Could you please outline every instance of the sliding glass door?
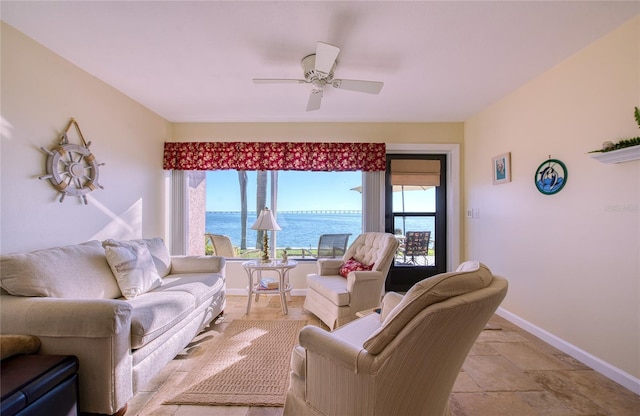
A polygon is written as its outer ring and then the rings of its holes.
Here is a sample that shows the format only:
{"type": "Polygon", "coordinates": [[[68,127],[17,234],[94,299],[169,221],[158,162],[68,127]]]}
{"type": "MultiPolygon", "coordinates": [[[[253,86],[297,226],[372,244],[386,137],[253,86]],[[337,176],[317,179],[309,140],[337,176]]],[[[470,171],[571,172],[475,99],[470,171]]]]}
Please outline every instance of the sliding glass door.
{"type": "Polygon", "coordinates": [[[386,284],[386,290],[406,291],[415,283],[423,279],[446,271],[447,248],[446,185],[446,156],[438,154],[388,154],[386,172],[385,231],[394,234],[399,242],[399,247],[386,284]]]}

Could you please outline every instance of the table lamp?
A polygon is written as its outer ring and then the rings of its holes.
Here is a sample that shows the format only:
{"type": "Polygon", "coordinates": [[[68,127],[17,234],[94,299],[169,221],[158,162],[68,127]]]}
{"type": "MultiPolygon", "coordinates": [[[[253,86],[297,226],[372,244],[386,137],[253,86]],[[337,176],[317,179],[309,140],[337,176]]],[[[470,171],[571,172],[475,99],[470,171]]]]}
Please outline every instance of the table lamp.
{"type": "Polygon", "coordinates": [[[251,228],[255,230],[264,231],[263,241],[262,256],[262,262],[269,262],[270,260],[268,241],[268,231],[276,231],[281,230],[274,217],[272,211],[271,212],[267,206],[261,212],[256,221],[251,228]]]}

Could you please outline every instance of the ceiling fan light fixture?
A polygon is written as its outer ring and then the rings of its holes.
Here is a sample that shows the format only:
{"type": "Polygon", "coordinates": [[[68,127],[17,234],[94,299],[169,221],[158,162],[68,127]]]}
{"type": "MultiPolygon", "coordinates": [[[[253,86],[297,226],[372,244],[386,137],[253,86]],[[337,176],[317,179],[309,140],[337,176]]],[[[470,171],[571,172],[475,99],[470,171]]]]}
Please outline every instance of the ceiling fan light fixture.
{"type": "Polygon", "coordinates": [[[321,71],[316,68],[316,54],[310,54],[303,58],[301,62],[302,67],[305,79],[309,82],[312,82],[317,79],[321,79],[332,80],[336,66],[337,65],[337,61],[334,62],[330,72],[326,73],[321,71]]]}
{"type": "Polygon", "coordinates": [[[324,79],[315,79],[311,81],[311,82],[315,89],[323,90],[327,83],[328,82],[324,79]]]}
{"type": "Polygon", "coordinates": [[[382,82],[374,81],[339,79],[334,79],[334,73],[337,63],[337,59],[340,49],[336,46],[322,42],[317,42],[316,53],[305,56],[301,61],[304,76],[304,80],[300,79],[253,79],[254,83],[293,83],[312,84],[312,90],[310,93],[306,110],[313,111],[320,109],[323,92],[326,85],[329,84],[335,88],[371,94],[378,94],[384,85],[382,82]]]}

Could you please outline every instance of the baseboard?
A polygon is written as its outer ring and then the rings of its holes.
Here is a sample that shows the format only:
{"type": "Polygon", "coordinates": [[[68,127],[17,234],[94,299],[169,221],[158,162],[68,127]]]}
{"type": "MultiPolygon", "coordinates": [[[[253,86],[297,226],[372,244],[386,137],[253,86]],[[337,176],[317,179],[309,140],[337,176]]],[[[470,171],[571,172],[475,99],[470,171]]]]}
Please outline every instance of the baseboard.
{"type": "Polygon", "coordinates": [[[226,294],[228,295],[237,296],[247,296],[247,289],[231,288],[227,288],[226,290],[226,294]]]}
{"type": "MultiPolygon", "coordinates": [[[[247,289],[245,288],[228,288],[226,289],[226,293],[227,295],[238,296],[246,296],[247,294],[247,289]]],[[[293,296],[306,296],[307,292],[307,289],[292,289],[291,294],[293,296]]]]}
{"type": "Polygon", "coordinates": [[[640,379],[633,376],[598,358],[533,324],[502,308],[498,308],[497,314],[526,331],[534,335],[549,344],[567,354],[617,383],[637,394],[640,394],[640,379]]]}

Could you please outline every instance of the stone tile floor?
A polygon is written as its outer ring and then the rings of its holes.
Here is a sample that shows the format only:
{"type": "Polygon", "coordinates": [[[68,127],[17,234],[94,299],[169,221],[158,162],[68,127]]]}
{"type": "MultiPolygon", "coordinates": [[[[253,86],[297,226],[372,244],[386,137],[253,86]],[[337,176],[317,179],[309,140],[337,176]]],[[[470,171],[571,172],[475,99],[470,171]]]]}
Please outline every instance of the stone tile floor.
{"type": "MultiPolygon", "coordinates": [[[[516,326],[496,315],[479,337],[467,359],[453,389],[450,402],[452,416],[636,416],[640,415],[640,397],[516,326]]],[[[289,314],[284,316],[281,311],[279,297],[263,295],[258,302],[254,302],[250,314],[246,315],[246,296],[228,296],[224,320],[211,326],[196,337],[186,349],[164,368],[162,372],[129,402],[128,416],[138,415],[215,416],[282,416],[282,408],[276,407],[209,406],[163,405],[163,401],[168,398],[164,390],[179,383],[187,373],[194,359],[206,351],[206,342],[212,338],[208,331],[220,331],[234,319],[304,319],[309,324],[326,328],[315,316],[302,310],[303,297],[293,297],[289,304],[289,314]]]]}

